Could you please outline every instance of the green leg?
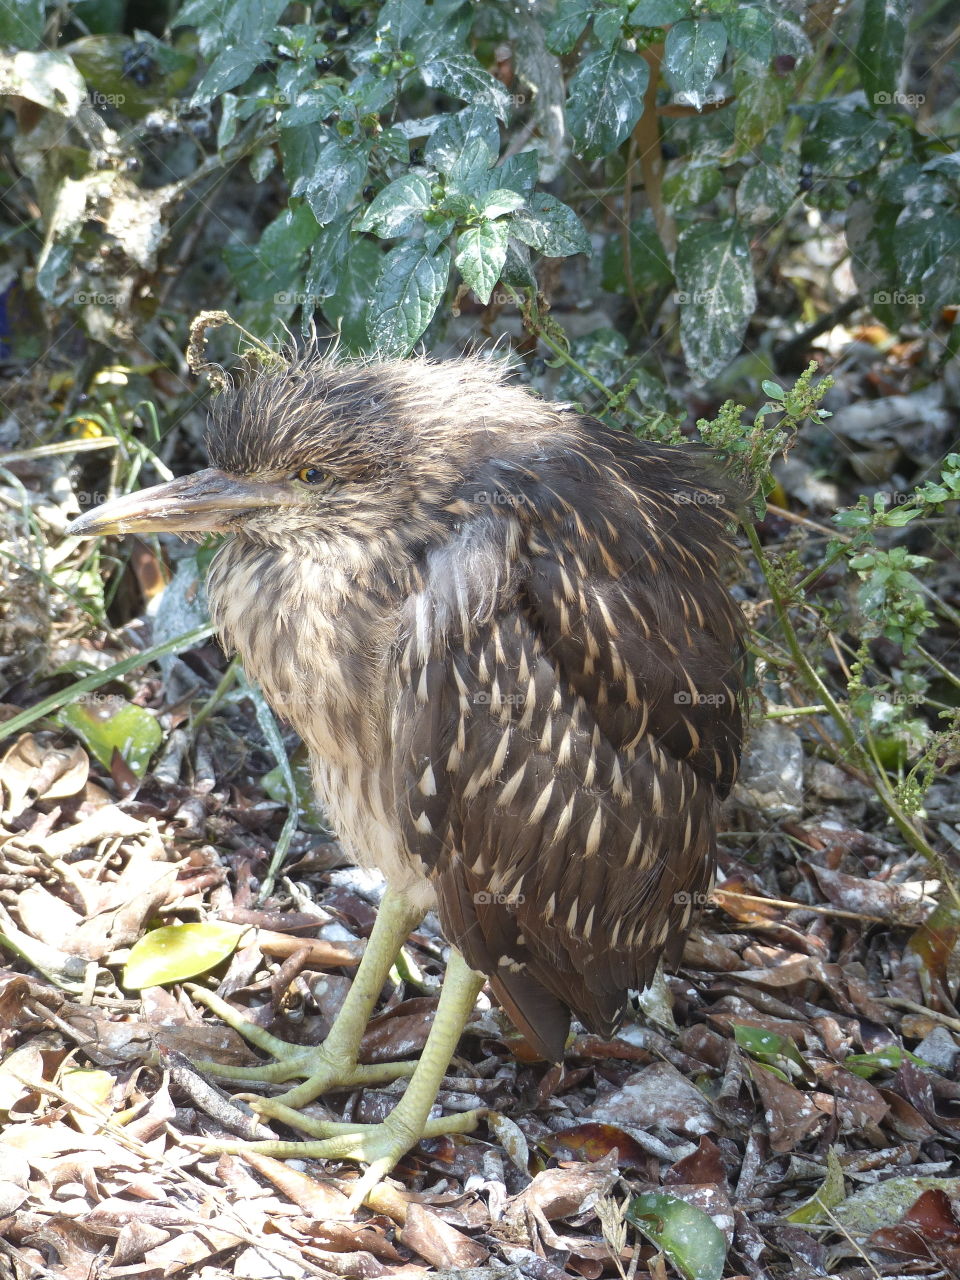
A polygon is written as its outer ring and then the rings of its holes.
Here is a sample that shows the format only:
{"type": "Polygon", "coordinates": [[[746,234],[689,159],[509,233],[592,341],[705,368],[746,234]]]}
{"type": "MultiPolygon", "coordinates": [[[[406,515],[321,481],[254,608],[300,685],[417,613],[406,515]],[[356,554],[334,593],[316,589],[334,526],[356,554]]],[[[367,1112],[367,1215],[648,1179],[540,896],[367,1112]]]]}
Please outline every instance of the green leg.
{"type": "Polygon", "coordinates": [[[332,1123],[305,1118],[290,1106],[302,1105],[301,1089],[309,1089],[312,1081],[280,1098],[259,1100],[253,1105],[260,1114],[279,1119],[321,1140],[315,1141],[212,1144],[207,1149],[237,1154],[249,1151],[281,1158],[355,1159],[370,1166],[351,1193],[351,1207],[358,1208],[372,1188],[394,1167],[398,1160],[422,1138],[473,1131],[481,1115],[478,1110],[434,1119],[429,1118],[445,1073],[484,982],[484,976],[469,968],[458,952],[451,953],[435,1019],[421,1055],[403,1097],[385,1120],[380,1124],[332,1123]]]}
{"type": "Polygon", "coordinates": [[[378,1084],[413,1075],[415,1062],[392,1062],[361,1066],[357,1060],[363,1034],[390,969],[405,942],[422,920],[423,912],[410,906],[402,897],[388,890],[383,897],[372,931],[346,999],[323,1045],[304,1047],[276,1038],[243,1018],[231,1006],[203,988],[191,987],[192,995],[253,1044],[276,1059],[259,1067],[235,1068],[207,1061],[196,1064],[206,1073],[238,1083],[280,1083],[301,1077],[305,1082],[282,1096],[287,1107],[302,1106],[330,1090],[378,1084]]]}

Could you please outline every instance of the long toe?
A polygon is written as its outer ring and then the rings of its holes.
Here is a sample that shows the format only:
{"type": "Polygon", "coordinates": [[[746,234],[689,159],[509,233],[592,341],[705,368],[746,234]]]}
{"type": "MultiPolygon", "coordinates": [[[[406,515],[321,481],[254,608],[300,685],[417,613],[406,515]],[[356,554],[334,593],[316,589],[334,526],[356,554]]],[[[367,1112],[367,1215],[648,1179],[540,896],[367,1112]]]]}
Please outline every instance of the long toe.
{"type": "Polygon", "coordinates": [[[318,1137],[313,1141],[223,1142],[204,1142],[204,1150],[214,1153],[243,1154],[248,1153],[266,1155],[279,1159],[354,1160],[367,1166],[366,1172],[351,1193],[352,1208],[358,1207],[376,1184],[392,1170],[400,1159],[423,1139],[474,1131],[484,1112],[477,1110],[428,1119],[421,1127],[412,1127],[403,1113],[398,1115],[396,1110],[378,1124],[352,1124],[317,1121],[311,1127],[318,1137]]]}

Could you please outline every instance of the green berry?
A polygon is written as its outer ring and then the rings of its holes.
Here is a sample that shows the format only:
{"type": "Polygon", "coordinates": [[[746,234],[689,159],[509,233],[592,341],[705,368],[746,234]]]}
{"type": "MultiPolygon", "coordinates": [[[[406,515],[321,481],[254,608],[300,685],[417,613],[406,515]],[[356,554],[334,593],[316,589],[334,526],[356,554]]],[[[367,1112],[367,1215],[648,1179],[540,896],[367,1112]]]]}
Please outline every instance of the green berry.
{"type": "Polygon", "coordinates": [[[416,57],[411,51],[405,51],[402,55],[402,60],[404,67],[411,68],[416,65],[416,57]]]}

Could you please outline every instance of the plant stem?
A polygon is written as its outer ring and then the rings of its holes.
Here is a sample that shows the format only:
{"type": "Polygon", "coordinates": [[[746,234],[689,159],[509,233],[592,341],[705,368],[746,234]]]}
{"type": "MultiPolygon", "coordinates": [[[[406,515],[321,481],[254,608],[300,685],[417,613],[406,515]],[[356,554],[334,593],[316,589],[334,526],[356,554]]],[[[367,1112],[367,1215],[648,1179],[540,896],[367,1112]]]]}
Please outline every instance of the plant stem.
{"type": "Polygon", "coordinates": [[[239,672],[239,659],[235,656],[228,665],[216,688],[193,718],[193,728],[195,732],[200,727],[220,703],[225,695],[237,680],[239,672]]]}
{"type": "Polygon", "coordinates": [[[940,856],[911,821],[898,802],[879,763],[869,751],[865,750],[842,708],[807,658],[789,615],[789,610],[778,585],[773,578],[755,528],[749,523],[746,527],[747,536],[770,593],[777,619],[799,674],[808,687],[814,690],[825,705],[825,709],[834,722],[849,753],[870,778],[871,784],[884,807],[906,842],[935,866],[954,900],[960,907],[960,893],[946,869],[940,856]]]}
{"type": "Polygon", "coordinates": [[[828,708],[821,703],[803,707],[784,707],[766,711],[764,719],[771,720],[787,719],[796,716],[827,714],[828,708]]]}

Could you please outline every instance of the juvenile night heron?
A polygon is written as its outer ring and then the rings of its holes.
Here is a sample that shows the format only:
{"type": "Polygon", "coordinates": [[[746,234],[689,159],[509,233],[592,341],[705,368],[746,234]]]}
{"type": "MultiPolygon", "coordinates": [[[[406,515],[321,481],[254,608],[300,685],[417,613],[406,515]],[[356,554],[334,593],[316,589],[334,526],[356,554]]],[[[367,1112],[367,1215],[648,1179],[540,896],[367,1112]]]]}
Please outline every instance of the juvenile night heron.
{"type": "MultiPolygon", "coordinates": [[[[368,1164],[354,1203],[422,1136],[471,1130],[477,1113],[428,1119],[451,1056],[485,979],[525,1038],[547,1059],[561,1060],[572,1013],[597,1034],[615,1033],[631,990],[646,986],[661,955],[674,962],[713,872],[718,808],[737,772],[741,737],[741,617],[720,579],[732,513],[729,495],[699,450],[648,444],[507,383],[496,365],[479,359],[342,362],[314,355],[264,371],[215,403],[208,447],[212,468],[106,504],[74,521],[72,533],[224,532],[207,582],[213,620],[277,712],[295,726],[309,748],[317,790],[349,854],[384,873],[389,887],[348,997],[323,1047],[306,1049],[272,1041],[275,1062],[244,1078],[305,1083],[257,1106],[318,1140],[260,1147],[274,1154],[357,1159],[368,1164]],[[360,1038],[402,943],[432,907],[453,949],[435,1020],[419,1063],[358,1065],[360,1038]],[[377,1082],[411,1076],[403,1098],[380,1125],[316,1123],[297,1110],[328,1090],[377,1082]]],[[[235,1011],[206,994],[208,1005],[243,1031],[235,1011]]]]}

